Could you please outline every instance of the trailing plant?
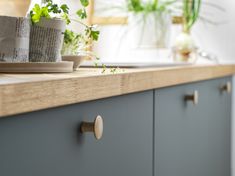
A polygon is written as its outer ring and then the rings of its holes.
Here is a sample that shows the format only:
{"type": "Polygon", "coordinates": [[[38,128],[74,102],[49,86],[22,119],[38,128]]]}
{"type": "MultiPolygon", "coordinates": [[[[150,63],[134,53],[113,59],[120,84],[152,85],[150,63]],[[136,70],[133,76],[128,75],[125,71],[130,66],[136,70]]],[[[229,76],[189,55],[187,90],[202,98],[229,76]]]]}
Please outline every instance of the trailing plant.
{"type": "Polygon", "coordinates": [[[198,57],[197,56],[198,50],[198,48],[195,43],[192,36],[191,37],[190,32],[195,23],[199,20],[200,20],[205,23],[213,24],[214,25],[220,24],[222,23],[211,20],[208,12],[210,7],[216,13],[226,11],[221,6],[214,3],[205,2],[201,0],[183,0],[181,3],[181,9],[183,17],[183,33],[182,33],[176,38],[175,47],[175,48],[177,52],[176,57],[178,55],[180,60],[187,60],[198,57]],[[201,9],[202,5],[206,7],[204,13],[201,9]]]}
{"type": "Polygon", "coordinates": [[[74,32],[70,30],[66,29],[64,33],[64,41],[62,49],[62,55],[76,55],[79,48],[80,46],[81,48],[81,44],[83,40],[83,36],[81,34],[77,34],[74,32]]]}
{"type": "Polygon", "coordinates": [[[80,0],[82,7],[81,9],[77,10],[76,15],[77,15],[77,19],[71,19],[72,23],[73,21],[84,27],[84,31],[80,33],[77,33],[71,30],[67,29],[66,30],[64,34],[64,40],[62,52],[62,55],[74,55],[83,54],[94,57],[94,55],[93,53],[88,51],[89,47],[91,47],[91,43],[98,40],[100,32],[97,30],[97,26],[95,25],[90,25],[90,26],[84,23],[83,20],[87,18],[87,13],[85,8],[89,5],[89,1],[87,0],[80,0]]]}
{"type": "Polygon", "coordinates": [[[201,0],[184,0],[183,3],[183,16],[184,20],[183,25],[184,32],[188,32],[187,33],[191,30],[192,27],[199,18],[201,4],[201,0]]]}
{"type": "Polygon", "coordinates": [[[77,33],[71,30],[67,29],[65,30],[64,35],[64,41],[62,49],[62,55],[77,55],[82,54],[80,55],[85,55],[93,57],[96,57],[92,52],[88,51],[91,46],[91,44],[93,41],[97,41],[99,37],[99,33],[100,33],[96,28],[95,30],[95,26],[87,26],[83,33],[77,33]]]}

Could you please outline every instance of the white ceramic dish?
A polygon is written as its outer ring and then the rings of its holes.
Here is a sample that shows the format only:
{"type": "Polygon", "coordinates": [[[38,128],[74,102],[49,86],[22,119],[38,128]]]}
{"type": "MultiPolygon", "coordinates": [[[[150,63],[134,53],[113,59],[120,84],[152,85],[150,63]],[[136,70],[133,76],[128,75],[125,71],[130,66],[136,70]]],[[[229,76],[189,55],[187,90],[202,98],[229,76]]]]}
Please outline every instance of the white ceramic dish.
{"type": "Polygon", "coordinates": [[[86,56],[82,56],[70,55],[64,55],[66,56],[62,56],[62,61],[66,61],[73,62],[73,69],[76,70],[78,69],[84,60],[85,60],[86,56]]]}

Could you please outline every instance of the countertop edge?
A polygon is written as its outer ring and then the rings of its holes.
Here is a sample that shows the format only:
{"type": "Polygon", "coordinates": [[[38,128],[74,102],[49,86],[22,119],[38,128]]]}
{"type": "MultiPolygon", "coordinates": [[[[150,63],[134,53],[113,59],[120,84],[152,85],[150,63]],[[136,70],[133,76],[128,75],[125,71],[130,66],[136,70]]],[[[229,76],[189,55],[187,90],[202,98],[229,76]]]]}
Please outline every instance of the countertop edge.
{"type": "Polygon", "coordinates": [[[8,84],[0,86],[0,118],[8,116],[40,110],[62,106],[78,103],[121,95],[172,86],[200,81],[229,76],[235,74],[235,65],[210,65],[206,66],[196,66],[154,69],[134,69],[127,73],[119,74],[96,75],[81,77],[76,77],[64,79],[57,79],[22,83],[12,84],[8,84]]]}

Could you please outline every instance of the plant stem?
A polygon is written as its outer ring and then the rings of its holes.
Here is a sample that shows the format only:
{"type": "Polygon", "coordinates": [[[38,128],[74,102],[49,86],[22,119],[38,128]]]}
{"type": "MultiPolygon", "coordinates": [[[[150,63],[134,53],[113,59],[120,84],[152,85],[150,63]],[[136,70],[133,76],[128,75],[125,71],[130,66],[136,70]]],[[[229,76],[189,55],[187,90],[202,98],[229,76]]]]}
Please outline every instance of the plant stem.
{"type": "Polygon", "coordinates": [[[153,3],[153,9],[156,10],[157,10],[158,6],[158,0],[154,0],[153,3]]]}
{"type": "Polygon", "coordinates": [[[200,10],[201,4],[201,0],[184,0],[183,11],[184,20],[183,27],[184,32],[189,33],[192,27],[198,19],[199,17],[200,10]]]}
{"type": "Polygon", "coordinates": [[[70,20],[78,23],[86,27],[91,27],[89,26],[84,23],[80,21],[75,19],[72,19],[70,20]]]}

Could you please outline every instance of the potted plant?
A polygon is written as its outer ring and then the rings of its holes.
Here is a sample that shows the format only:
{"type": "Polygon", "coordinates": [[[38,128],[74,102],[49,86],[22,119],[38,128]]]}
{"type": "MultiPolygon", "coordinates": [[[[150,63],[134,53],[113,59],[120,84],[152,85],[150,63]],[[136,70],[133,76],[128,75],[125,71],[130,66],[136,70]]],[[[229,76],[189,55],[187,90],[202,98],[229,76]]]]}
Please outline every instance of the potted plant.
{"type": "Polygon", "coordinates": [[[74,63],[74,69],[76,70],[80,65],[85,58],[90,57],[97,57],[90,51],[89,51],[93,41],[97,41],[99,37],[100,32],[97,30],[96,25],[90,25],[92,26],[86,25],[83,21],[87,18],[87,14],[85,8],[89,5],[89,1],[80,0],[81,4],[82,4],[83,8],[78,10],[76,14],[77,14],[77,19],[71,19],[72,22],[76,22],[77,23],[85,29],[82,32],[78,33],[68,29],[65,30],[64,35],[64,40],[62,50],[62,57],[64,61],[73,61],[74,63]]]}
{"type": "Polygon", "coordinates": [[[69,16],[69,11],[68,5],[64,4],[60,6],[58,4],[54,4],[52,0],[45,0],[42,5],[36,4],[30,12],[30,15],[32,23],[30,35],[30,45],[29,54],[30,62],[56,62],[61,61],[61,53],[60,53],[63,41],[63,34],[66,28],[66,24],[70,23],[69,16]]]}
{"type": "Polygon", "coordinates": [[[227,11],[220,5],[218,5],[214,3],[209,2],[205,2],[201,0],[186,0],[182,1],[182,9],[181,7],[183,19],[182,32],[176,39],[173,50],[174,50],[174,59],[177,61],[195,62],[197,59],[198,55],[199,55],[206,58],[214,60],[217,62],[215,56],[211,56],[211,54],[209,54],[202,50],[200,51],[196,45],[193,38],[191,34],[191,31],[196,22],[200,20],[201,21],[206,24],[217,25],[223,24],[225,22],[221,21],[220,23],[219,19],[214,20],[209,18],[209,14],[213,17],[213,13],[204,13],[208,11],[201,12],[201,7],[202,5],[206,7],[205,9],[207,9],[211,8],[211,10],[215,11],[215,13],[223,12],[227,11]]]}
{"type": "Polygon", "coordinates": [[[28,18],[22,17],[20,17],[0,16],[0,26],[1,24],[0,33],[0,62],[28,62],[29,60],[29,45],[30,25],[30,21],[28,18]]]}
{"type": "Polygon", "coordinates": [[[172,21],[171,14],[171,7],[177,0],[167,0],[163,1],[155,0],[150,1],[136,0],[127,0],[127,10],[129,13],[129,19],[128,19],[133,41],[133,48],[163,48],[169,46],[170,40],[170,33],[172,21]]]}
{"type": "Polygon", "coordinates": [[[190,34],[191,29],[196,22],[199,18],[200,9],[201,5],[201,0],[184,0],[183,3],[183,30],[181,34],[176,38],[174,49],[174,59],[177,61],[195,61],[197,57],[197,48],[193,39],[191,35],[190,34]]]}

